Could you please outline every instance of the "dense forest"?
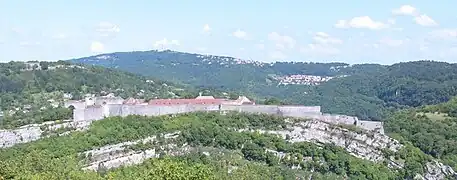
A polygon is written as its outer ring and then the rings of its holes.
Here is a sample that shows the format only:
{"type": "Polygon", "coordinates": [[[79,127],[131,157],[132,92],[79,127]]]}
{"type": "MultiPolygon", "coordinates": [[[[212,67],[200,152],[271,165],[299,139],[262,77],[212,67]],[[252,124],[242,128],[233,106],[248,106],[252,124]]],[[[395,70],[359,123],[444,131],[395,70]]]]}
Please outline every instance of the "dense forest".
{"type": "MultiPolygon", "coordinates": [[[[0,120],[0,127],[4,127],[8,128],[33,123],[39,123],[52,120],[63,120],[71,118],[71,111],[61,106],[64,99],[64,94],[68,94],[67,99],[82,99],[85,94],[93,94],[99,96],[106,95],[110,93],[125,98],[132,97],[144,99],[161,98],[194,97],[198,95],[198,91],[204,89],[198,89],[163,81],[153,78],[101,67],[85,66],[77,66],[65,61],[57,62],[18,62],[0,63],[0,111],[4,111],[4,115],[0,120]]],[[[222,92],[218,91],[200,91],[213,95],[222,96],[222,92]]]]}
{"type": "Polygon", "coordinates": [[[286,62],[264,63],[252,61],[245,61],[231,57],[209,56],[171,51],[146,51],[142,52],[135,52],[115,53],[70,60],[70,62],[98,65],[127,71],[143,75],[156,77],[166,80],[188,84],[193,86],[211,88],[242,93],[255,97],[259,102],[266,98],[279,98],[288,104],[321,105],[324,112],[351,115],[364,119],[381,120],[394,110],[404,108],[444,102],[457,94],[457,65],[448,63],[429,61],[420,61],[401,63],[388,66],[376,64],[361,64],[351,65],[343,63],[318,63],[286,62]],[[304,85],[279,85],[271,76],[285,76],[294,74],[321,76],[339,77],[316,86],[304,85]]]}
{"type": "MultiPolygon", "coordinates": [[[[394,155],[397,159],[403,159],[405,163],[405,169],[392,169],[382,162],[378,164],[357,158],[349,154],[343,149],[329,144],[319,145],[307,142],[295,143],[290,143],[275,135],[261,134],[254,132],[240,132],[239,129],[259,129],[272,130],[283,129],[287,124],[283,117],[238,113],[230,113],[223,115],[216,113],[190,113],[176,116],[146,117],[142,116],[114,117],[95,122],[91,126],[87,131],[73,133],[63,136],[56,136],[25,144],[15,146],[11,148],[0,150],[0,178],[7,179],[157,179],[292,179],[296,177],[304,178],[311,176],[315,179],[393,179],[413,178],[417,173],[423,173],[423,165],[430,157],[408,146],[394,155]],[[163,133],[181,131],[180,136],[173,142],[167,141],[162,138],[157,142],[128,147],[127,152],[161,147],[164,143],[175,143],[196,148],[183,156],[171,156],[162,153],[159,158],[149,160],[134,166],[102,170],[98,172],[86,171],[81,171],[90,156],[82,156],[78,153],[106,145],[135,140],[163,133]],[[280,158],[267,149],[287,154],[287,158],[280,158]]],[[[295,118],[294,122],[303,121],[295,118]]]]}
{"type": "Polygon", "coordinates": [[[387,119],[385,123],[385,129],[389,134],[391,136],[400,140],[412,142],[413,145],[419,148],[424,152],[434,157],[442,159],[447,164],[457,170],[457,96],[448,102],[436,105],[430,105],[422,106],[418,108],[400,111],[394,114],[387,119]]]}

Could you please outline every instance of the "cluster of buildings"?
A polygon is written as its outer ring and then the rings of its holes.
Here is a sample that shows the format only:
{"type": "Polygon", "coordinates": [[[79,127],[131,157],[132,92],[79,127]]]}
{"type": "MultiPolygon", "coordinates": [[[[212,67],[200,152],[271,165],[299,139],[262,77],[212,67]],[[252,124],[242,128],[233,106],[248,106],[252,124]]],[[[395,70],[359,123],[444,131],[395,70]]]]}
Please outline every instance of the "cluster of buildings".
{"type": "Polygon", "coordinates": [[[192,99],[152,99],[148,101],[144,99],[136,99],[131,97],[126,99],[119,97],[114,96],[113,94],[109,94],[106,96],[95,97],[94,95],[85,97],[83,101],[77,100],[67,101],[65,106],[73,106],[76,108],[80,107],[81,109],[84,104],[84,108],[92,106],[98,106],[110,104],[138,105],[158,105],[162,106],[185,105],[220,105],[224,104],[229,105],[255,105],[255,102],[244,96],[239,96],[237,100],[223,99],[216,98],[212,96],[204,96],[200,93],[196,98],[192,99]]]}
{"type": "Polygon", "coordinates": [[[287,85],[291,84],[304,85],[319,85],[320,83],[328,81],[334,78],[334,77],[319,76],[309,75],[289,75],[291,76],[287,76],[275,77],[275,79],[279,81],[278,85],[287,85]]]}
{"type": "Polygon", "coordinates": [[[73,121],[89,121],[100,120],[108,117],[119,116],[123,117],[131,115],[155,116],[177,114],[201,111],[209,112],[213,111],[225,112],[230,111],[252,113],[258,113],[291,117],[315,119],[333,124],[340,124],[355,125],[364,129],[371,130],[375,130],[383,133],[382,123],[373,121],[362,121],[355,117],[342,115],[322,114],[320,106],[303,106],[299,105],[295,106],[273,105],[258,105],[253,101],[244,96],[240,96],[235,100],[214,98],[213,96],[202,96],[201,94],[195,98],[189,99],[154,99],[147,101],[143,99],[128,98],[124,99],[120,97],[116,97],[112,95],[98,97],[92,96],[86,97],[85,100],[77,101],[66,101],[64,106],[73,108],[73,121]]]}
{"type": "Polygon", "coordinates": [[[46,69],[43,69],[43,68],[40,63],[41,62],[35,61],[24,62],[25,66],[23,70],[22,68],[22,71],[42,70],[48,70],[61,69],[78,68],[84,69],[84,67],[77,65],[67,65],[59,64],[46,67],[46,69]]]}
{"type": "Polygon", "coordinates": [[[236,58],[220,56],[208,55],[197,55],[198,58],[202,59],[202,62],[207,62],[207,64],[218,63],[221,65],[226,65],[227,68],[229,66],[227,65],[234,64],[238,65],[243,64],[252,64],[252,65],[261,67],[261,66],[265,65],[265,63],[257,61],[251,60],[247,60],[236,58]]]}

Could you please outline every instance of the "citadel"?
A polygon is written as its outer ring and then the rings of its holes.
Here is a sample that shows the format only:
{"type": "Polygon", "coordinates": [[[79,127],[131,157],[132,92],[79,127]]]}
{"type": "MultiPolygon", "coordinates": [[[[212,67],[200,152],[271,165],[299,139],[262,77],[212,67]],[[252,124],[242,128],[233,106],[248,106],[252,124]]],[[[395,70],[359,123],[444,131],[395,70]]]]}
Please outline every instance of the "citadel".
{"type": "Polygon", "coordinates": [[[212,96],[204,96],[200,95],[194,99],[153,99],[148,102],[144,100],[131,98],[125,99],[113,96],[107,96],[99,97],[91,96],[79,101],[66,101],[65,106],[73,109],[73,121],[91,121],[103,119],[107,117],[118,116],[124,117],[130,115],[158,116],[163,115],[168,115],[202,111],[218,111],[222,113],[229,111],[233,111],[251,113],[260,113],[290,117],[315,119],[329,123],[336,124],[355,125],[360,128],[381,133],[384,133],[382,122],[372,121],[366,121],[360,120],[356,117],[341,115],[322,114],[320,106],[264,105],[259,105],[244,96],[239,96],[238,100],[217,99],[212,96]]]}
{"type": "MultiPolygon", "coordinates": [[[[338,125],[354,125],[359,128],[384,135],[384,131],[382,122],[372,121],[364,121],[352,116],[327,114],[321,113],[321,106],[294,106],[272,105],[259,105],[245,97],[241,95],[237,100],[217,99],[211,96],[204,96],[200,95],[193,99],[153,99],[147,102],[145,100],[130,98],[125,99],[111,95],[97,97],[93,95],[88,96],[83,100],[69,100],[64,103],[65,107],[73,109],[73,118],[69,120],[45,122],[41,124],[31,124],[20,127],[16,129],[0,130],[0,148],[12,147],[16,144],[31,142],[49,136],[48,132],[53,132],[63,128],[70,131],[65,131],[62,135],[67,134],[74,130],[87,130],[92,122],[103,119],[107,117],[119,116],[124,117],[130,115],[156,116],[165,115],[170,115],[201,111],[206,112],[216,112],[225,113],[229,111],[252,113],[259,113],[289,117],[312,119],[319,122],[338,125]]],[[[319,136],[319,131],[314,131],[313,136],[319,136]]]]}

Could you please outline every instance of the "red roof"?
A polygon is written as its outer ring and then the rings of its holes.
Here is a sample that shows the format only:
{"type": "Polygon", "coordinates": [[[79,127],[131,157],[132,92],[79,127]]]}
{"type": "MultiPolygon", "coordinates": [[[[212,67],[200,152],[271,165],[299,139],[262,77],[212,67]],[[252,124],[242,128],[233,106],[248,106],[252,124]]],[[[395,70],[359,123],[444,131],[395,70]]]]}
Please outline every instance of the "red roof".
{"type": "Polygon", "coordinates": [[[154,100],[150,100],[149,103],[151,105],[172,105],[189,104],[216,104],[216,105],[220,104],[225,100],[221,99],[152,99],[154,100]]]}

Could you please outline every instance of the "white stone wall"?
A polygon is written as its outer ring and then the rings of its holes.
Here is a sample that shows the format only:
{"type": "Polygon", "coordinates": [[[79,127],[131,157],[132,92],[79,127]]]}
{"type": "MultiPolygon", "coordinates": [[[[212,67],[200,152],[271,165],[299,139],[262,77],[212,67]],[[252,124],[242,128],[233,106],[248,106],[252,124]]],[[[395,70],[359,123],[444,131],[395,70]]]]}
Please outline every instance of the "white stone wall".
{"type": "Polygon", "coordinates": [[[369,130],[375,130],[379,132],[384,133],[383,127],[381,122],[367,121],[361,121],[356,117],[352,116],[340,115],[322,114],[320,111],[320,106],[288,106],[266,105],[229,105],[225,104],[221,105],[168,105],[170,106],[162,105],[137,105],[115,104],[107,104],[102,106],[93,106],[85,109],[82,111],[75,108],[74,115],[75,121],[94,120],[98,120],[112,116],[119,116],[124,117],[130,115],[136,115],[155,116],[171,114],[176,114],[200,111],[233,111],[251,113],[261,113],[273,115],[287,116],[301,118],[317,119],[329,123],[336,124],[355,125],[361,128],[369,130]]]}

